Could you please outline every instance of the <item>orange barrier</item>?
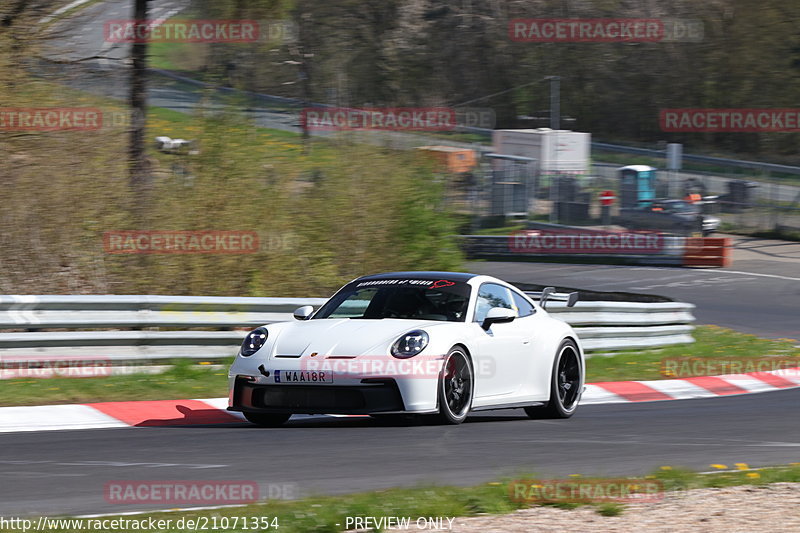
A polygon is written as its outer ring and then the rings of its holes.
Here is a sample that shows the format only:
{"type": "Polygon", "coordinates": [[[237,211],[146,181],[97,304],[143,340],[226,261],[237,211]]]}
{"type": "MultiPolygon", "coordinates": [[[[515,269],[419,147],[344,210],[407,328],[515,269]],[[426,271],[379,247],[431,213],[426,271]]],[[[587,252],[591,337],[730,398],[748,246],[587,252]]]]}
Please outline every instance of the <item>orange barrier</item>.
{"type": "Polygon", "coordinates": [[[699,238],[687,238],[686,241],[683,259],[683,266],[728,267],[732,265],[732,247],[730,238],[716,238],[703,237],[699,238]]]}
{"type": "Polygon", "coordinates": [[[463,173],[471,171],[478,163],[477,155],[475,151],[470,149],[465,149],[448,146],[423,146],[416,148],[427,153],[434,157],[434,158],[441,168],[453,173],[463,173]]]}

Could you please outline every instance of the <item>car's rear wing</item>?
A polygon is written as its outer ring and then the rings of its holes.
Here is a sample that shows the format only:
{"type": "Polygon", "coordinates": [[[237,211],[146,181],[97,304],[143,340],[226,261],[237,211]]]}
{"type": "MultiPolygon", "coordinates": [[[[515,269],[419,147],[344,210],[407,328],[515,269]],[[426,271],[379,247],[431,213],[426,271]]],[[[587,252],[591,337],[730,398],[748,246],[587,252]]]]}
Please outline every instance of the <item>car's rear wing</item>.
{"type": "Polygon", "coordinates": [[[526,291],[525,294],[534,298],[539,298],[539,304],[542,308],[546,308],[546,304],[548,300],[557,301],[562,301],[567,302],[567,307],[573,307],[578,300],[579,294],[578,292],[564,293],[557,293],[555,287],[546,287],[540,292],[532,292],[526,291]]]}

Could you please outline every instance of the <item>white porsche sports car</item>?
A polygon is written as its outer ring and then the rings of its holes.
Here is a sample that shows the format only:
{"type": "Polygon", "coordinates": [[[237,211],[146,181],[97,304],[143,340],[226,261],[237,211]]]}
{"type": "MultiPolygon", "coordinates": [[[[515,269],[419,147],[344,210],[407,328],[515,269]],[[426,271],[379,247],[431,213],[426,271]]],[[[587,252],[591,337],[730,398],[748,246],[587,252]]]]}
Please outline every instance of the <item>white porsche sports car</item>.
{"type": "Polygon", "coordinates": [[[444,424],[460,424],[471,411],[522,407],[531,418],[569,418],[575,411],[584,388],[585,363],[580,341],[569,324],[551,317],[544,309],[547,299],[563,299],[573,306],[578,294],[556,295],[551,288],[542,290],[540,304],[512,285],[490,276],[445,272],[396,272],[364,276],[345,285],[316,311],[309,305],[295,310],[293,322],[272,323],[252,330],[246,337],[229,373],[229,410],[242,412],[248,421],[265,426],[277,426],[287,421],[292,414],[433,415],[444,424]]]}

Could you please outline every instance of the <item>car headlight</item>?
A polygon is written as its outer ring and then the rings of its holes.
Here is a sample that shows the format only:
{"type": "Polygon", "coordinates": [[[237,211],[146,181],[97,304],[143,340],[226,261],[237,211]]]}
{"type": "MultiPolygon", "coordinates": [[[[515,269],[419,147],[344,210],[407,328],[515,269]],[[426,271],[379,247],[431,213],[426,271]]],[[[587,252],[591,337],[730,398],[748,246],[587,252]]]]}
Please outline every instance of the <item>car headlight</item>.
{"type": "Polygon", "coordinates": [[[244,357],[249,357],[258,351],[265,343],[268,337],[268,332],[266,328],[262,327],[259,327],[247,334],[241,346],[240,354],[244,357]]]}
{"type": "Polygon", "coordinates": [[[391,349],[392,355],[399,358],[407,358],[412,357],[420,353],[428,345],[429,337],[425,331],[419,330],[415,330],[405,334],[396,340],[391,349]]]}

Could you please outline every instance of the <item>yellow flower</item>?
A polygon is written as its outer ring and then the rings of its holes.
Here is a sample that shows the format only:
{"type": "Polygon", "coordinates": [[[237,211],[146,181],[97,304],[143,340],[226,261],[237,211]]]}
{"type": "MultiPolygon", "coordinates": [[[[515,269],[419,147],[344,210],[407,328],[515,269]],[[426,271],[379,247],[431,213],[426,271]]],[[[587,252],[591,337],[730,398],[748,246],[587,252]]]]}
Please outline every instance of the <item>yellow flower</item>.
{"type": "Polygon", "coordinates": [[[711,464],[710,466],[713,468],[722,470],[727,469],[728,469],[727,465],[721,464],[711,464]]]}
{"type": "Polygon", "coordinates": [[[570,474],[569,477],[581,477],[581,474],[570,474]]]}
{"type": "Polygon", "coordinates": [[[760,474],[756,472],[749,472],[745,475],[749,478],[751,478],[755,479],[760,478],[760,474]]]}
{"type": "Polygon", "coordinates": [[[737,470],[749,470],[749,467],[747,463],[735,463],[737,470]]]}
{"type": "Polygon", "coordinates": [[[489,482],[488,485],[493,486],[498,486],[502,484],[499,482],[489,482]]]}
{"type": "Polygon", "coordinates": [[[672,470],[672,467],[667,465],[663,466],[661,466],[660,469],[664,471],[668,471],[672,470]]]}

